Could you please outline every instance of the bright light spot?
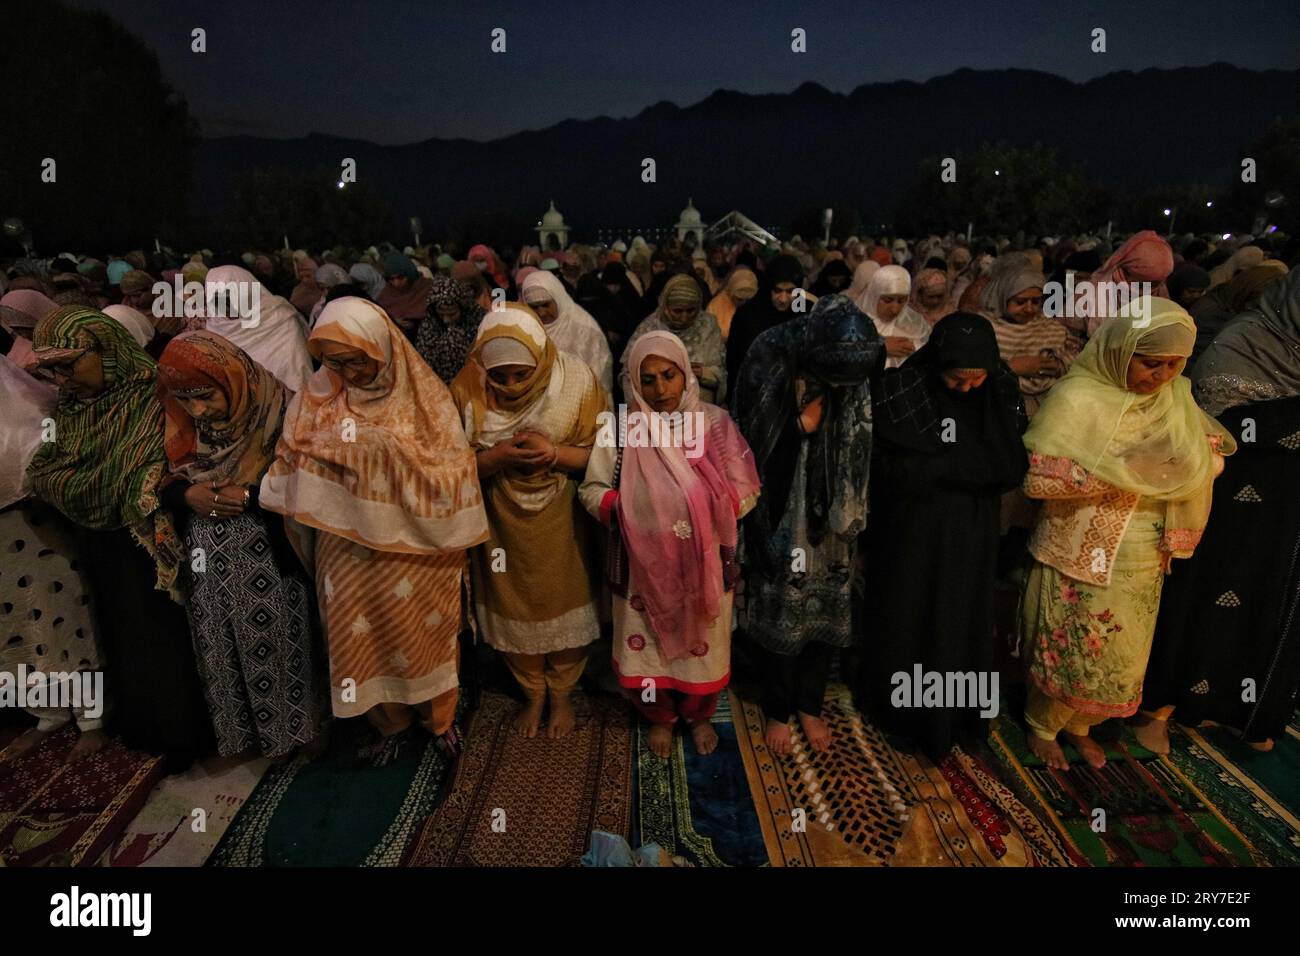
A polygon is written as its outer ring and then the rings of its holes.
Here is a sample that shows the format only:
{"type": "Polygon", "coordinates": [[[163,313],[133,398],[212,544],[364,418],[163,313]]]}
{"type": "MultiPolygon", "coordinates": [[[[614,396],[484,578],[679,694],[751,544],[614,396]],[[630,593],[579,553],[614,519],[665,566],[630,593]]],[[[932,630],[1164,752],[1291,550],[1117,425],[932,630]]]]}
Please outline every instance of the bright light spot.
{"type": "Polygon", "coordinates": [[[1162,211],[1165,216],[1169,216],[1171,214],[1171,210],[1170,208],[1166,208],[1162,211]]]}
{"type": "Polygon", "coordinates": [[[1222,235],[1222,239],[1226,240],[1232,237],[1230,233],[1226,233],[1222,235]]]}
{"type": "Polygon", "coordinates": [[[1000,171],[999,169],[995,169],[995,176],[1000,176],[1000,171]]]}
{"type": "Polygon", "coordinates": [[[1206,207],[1209,208],[1213,206],[1213,202],[1211,201],[1207,201],[1206,203],[1206,207]]]}
{"type": "Polygon", "coordinates": [[[341,181],[337,183],[337,188],[341,189],[345,187],[345,183],[341,181]]]}

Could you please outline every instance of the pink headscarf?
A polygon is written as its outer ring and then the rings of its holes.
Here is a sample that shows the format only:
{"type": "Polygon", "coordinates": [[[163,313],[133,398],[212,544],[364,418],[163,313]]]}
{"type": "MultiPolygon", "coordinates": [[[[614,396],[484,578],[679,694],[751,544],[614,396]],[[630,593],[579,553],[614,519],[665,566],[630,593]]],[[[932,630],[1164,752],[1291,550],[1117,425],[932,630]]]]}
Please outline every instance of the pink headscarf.
{"type": "MultiPolygon", "coordinates": [[[[1174,268],[1172,249],[1166,241],[1152,230],[1144,230],[1131,237],[1087,280],[1095,285],[1102,282],[1110,282],[1122,284],[1148,282],[1152,284],[1151,294],[1163,298],[1169,298],[1165,281],[1174,268]]],[[[1095,315],[1088,318],[1088,335],[1093,334],[1107,316],[1095,315]]]]}
{"type": "Polygon", "coordinates": [[[15,328],[34,328],[44,316],[58,308],[57,304],[40,292],[28,289],[15,289],[0,297],[0,304],[11,309],[24,318],[14,317],[11,322],[15,328]]]}
{"type": "Polygon", "coordinates": [[[478,244],[470,247],[466,259],[472,263],[477,258],[485,259],[488,263],[487,273],[491,276],[498,288],[508,288],[509,280],[504,269],[494,251],[485,244],[478,244]]]}
{"type": "MultiPolygon", "coordinates": [[[[707,652],[706,636],[710,624],[719,617],[723,595],[736,581],[737,518],[741,504],[760,489],[752,452],[729,415],[716,406],[699,401],[699,383],[692,371],[690,357],[682,341],[668,331],[653,331],[640,336],[626,358],[635,410],[650,418],[658,416],[640,392],[640,369],[645,358],[657,355],[674,363],[688,379],[677,412],[690,416],[703,450],[697,457],[687,457],[687,449],[661,439],[656,447],[624,447],[617,512],[634,580],[661,649],[668,660],[707,652]]],[[[660,417],[662,438],[669,433],[667,419],[660,417]]],[[[681,424],[671,434],[682,437],[681,424]]]]}
{"type": "Polygon", "coordinates": [[[1120,283],[1139,282],[1149,282],[1153,284],[1152,295],[1167,297],[1165,281],[1174,266],[1172,249],[1166,241],[1152,230],[1145,230],[1134,235],[1121,246],[1091,277],[1092,281],[1111,281],[1120,283]]]}

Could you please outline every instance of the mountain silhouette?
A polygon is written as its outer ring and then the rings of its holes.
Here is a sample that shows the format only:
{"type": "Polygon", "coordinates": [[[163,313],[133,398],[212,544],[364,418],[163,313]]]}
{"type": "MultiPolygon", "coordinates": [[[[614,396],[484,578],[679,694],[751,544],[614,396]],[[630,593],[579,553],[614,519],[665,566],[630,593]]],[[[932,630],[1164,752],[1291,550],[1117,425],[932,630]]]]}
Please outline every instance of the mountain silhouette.
{"type": "Polygon", "coordinates": [[[420,216],[429,235],[466,213],[507,209],[540,217],[552,197],[580,238],[598,228],[668,226],[691,196],[708,222],[736,207],[760,222],[781,223],[813,204],[847,203],[873,215],[887,212],[924,157],[954,156],[988,142],[1049,146],[1104,186],[1131,191],[1194,182],[1226,185],[1239,172],[1243,148],[1274,120],[1300,114],[1300,71],[1254,71],[1220,63],[1202,67],[1116,72],[1081,83],[1038,71],[964,69],[921,83],[904,81],[866,84],[840,94],[808,81],[790,93],[753,95],[721,88],[690,107],[658,101],[631,118],[574,120],[485,142],[441,138],[393,146],[315,134],[289,141],[243,136],[206,139],[198,160],[200,214],[219,214],[229,200],[232,177],[249,167],[338,168],[345,156],[357,160],[357,174],[386,197],[399,217],[420,216]],[[655,159],[657,182],[642,182],[643,159],[655,159]]]}

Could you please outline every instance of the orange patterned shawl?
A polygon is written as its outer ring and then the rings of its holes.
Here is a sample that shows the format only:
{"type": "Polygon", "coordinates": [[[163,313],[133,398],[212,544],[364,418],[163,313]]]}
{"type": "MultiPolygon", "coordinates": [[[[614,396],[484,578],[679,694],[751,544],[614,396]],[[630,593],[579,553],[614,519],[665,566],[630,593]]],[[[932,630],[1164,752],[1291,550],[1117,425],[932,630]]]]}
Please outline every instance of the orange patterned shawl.
{"type": "Polygon", "coordinates": [[[322,366],[289,404],[275,458],[261,485],[261,506],[378,551],[423,554],[465,549],[487,539],[487,523],[478,482],[475,456],[468,445],[451,395],[381,308],[365,299],[345,296],[325,306],[308,341],[308,349],[319,358],[321,341],[335,342],[355,348],[380,363],[379,375],[366,387],[349,386],[339,375],[322,366]]]}

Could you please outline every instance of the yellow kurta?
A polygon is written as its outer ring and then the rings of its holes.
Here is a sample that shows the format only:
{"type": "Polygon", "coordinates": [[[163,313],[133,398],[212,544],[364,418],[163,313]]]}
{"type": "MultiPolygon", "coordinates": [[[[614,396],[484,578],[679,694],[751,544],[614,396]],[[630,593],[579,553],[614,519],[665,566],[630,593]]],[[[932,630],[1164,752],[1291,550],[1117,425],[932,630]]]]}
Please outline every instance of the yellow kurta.
{"type": "MultiPolygon", "coordinates": [[[[585,646],[599,637],[597,598],[600,592],[595,525],[577,504],[577,480],[568,476],[551,495],[544,481],[504,471],[485,479],[482,485],[490,539],[471,551],[476,620],[485,641],[500,652],[534,655],[585,646]]],[[[545,435],[555,444],[589,448],[595,441],[598,414],[606,409],[609,401],[590,369],[578,359],[563,355],[557,359],[564,385],[538,402],[545,402],[529,426],[545,435]]],[[[465,423],[471,446],[480,451],[492,446],[476,429],[480,423],[470,420],[465,423]]],[[[470,404],[459,380],[452,392],[464,412],[470,404]]]]}

